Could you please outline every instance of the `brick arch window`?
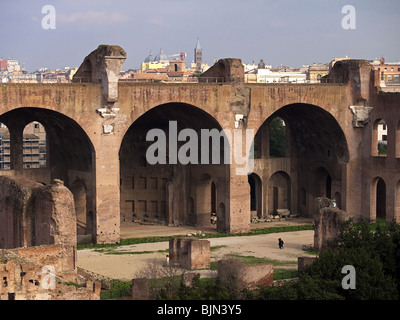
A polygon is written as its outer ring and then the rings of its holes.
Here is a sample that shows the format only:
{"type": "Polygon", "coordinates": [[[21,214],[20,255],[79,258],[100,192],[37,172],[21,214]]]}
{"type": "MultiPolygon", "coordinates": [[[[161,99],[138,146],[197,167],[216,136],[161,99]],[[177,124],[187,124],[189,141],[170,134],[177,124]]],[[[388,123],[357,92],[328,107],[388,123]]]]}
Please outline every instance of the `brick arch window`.
{"type": "Polygon", "coordinates": [[[386,219],[386,184],[384,180],[380,177],[376,177],[372,182],[371,186],[370,203],[370,217],[371,221],[375,221],[380,218],[382,219],[386,219]]]}
{"type": "Polygon", "coordinates": [[[377,119],[374,123],[372,132],[372,136],[371,155],[374,156],[386,157],[387,155],[387,145],[388,127],[386,121],[383,119],[377,119]]]}

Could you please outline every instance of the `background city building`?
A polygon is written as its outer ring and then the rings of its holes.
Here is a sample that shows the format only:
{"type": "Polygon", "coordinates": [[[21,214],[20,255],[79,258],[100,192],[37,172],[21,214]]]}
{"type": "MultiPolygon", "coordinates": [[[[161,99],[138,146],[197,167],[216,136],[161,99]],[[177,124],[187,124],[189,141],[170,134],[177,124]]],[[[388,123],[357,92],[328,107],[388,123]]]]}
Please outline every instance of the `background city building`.
{"type": "MultiPolygon", "coordinates": [[[[23,131],[23,169],[46,168],[46,133],[43,125],[35,121],[28,124],[23,131]]],[[[10,169],[10,134],[7,127],[1,123],[0,126],[0,169],[10,169]]]]}
{"type": "Polygon", "coordinates": [[[386,63],[385,59],[383,57],[379,60],[375,60],[370,63],[374,66],[375,70],[379,72],[380,76],[381,86],[400,86],[400,62],[394,62],[386,63]]]}

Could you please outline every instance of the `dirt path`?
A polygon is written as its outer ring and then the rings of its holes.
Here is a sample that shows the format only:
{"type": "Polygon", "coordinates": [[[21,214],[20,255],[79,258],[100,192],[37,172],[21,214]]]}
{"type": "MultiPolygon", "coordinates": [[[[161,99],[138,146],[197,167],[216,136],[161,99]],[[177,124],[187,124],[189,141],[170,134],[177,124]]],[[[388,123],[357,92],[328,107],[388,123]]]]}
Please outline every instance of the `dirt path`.
{"type": "MultiPolygon", "coordinates": [[[[302,249],[302,245],[308,245],[313,243],[314,232],[312,230],[300,231],[250,236],[240,236],[217,238],[209,238],[211,247],[218,247],[211,251],[211,261],[217,261],[229,254],[234,254],[244,256],[250,256],[294,263],[292,268],[297,269],[297,257],[307,255],[302,249]],[[278,239],[280,236],[285,242],[285,249],[278,249],[278,239]]],[[[113,251],[125,252],[125,254],[106,254],[107,250],[100,252],[90,249],[78,250],[78,266],[96,273],[116,279],[126,280],[130,280],[138,276],[141,270],[147,267],[149,263],[157,261],[156,263],[165,264],[167,251],[169,246],[169,242],[160,242],[121,246],[113,251]],[[150,252],[148,253],[134,254],[133,252],[150,252]],[[160,250],[167,250],[164,252],[156,252],[160,250]]],[[[198,231],[192,228],[177,228],[174,231],[174,227],[147,226],[147,236],[152,233],[149,231],[156,231],[157,236],[176,234],[180,235],[198,231]]],[[[121,229],[121,234],[126,237],[131,231],[121,229]]],[[[139,229],[134,232],[137,238],[142,233],[139,229]]],[[[203,232],[209,232],[207,229],[203,232]]]]}

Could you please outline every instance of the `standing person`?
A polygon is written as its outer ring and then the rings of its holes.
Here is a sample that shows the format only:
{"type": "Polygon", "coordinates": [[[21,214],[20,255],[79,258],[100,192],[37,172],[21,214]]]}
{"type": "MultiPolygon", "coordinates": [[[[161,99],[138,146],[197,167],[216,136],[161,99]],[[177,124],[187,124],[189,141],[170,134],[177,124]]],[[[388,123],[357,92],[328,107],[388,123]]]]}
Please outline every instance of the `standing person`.
{"type": "Polygon", "coordinates": [[[282,249],[284,248],[284,241],[280,238],[279,237],[278,242],[279,248],[282,249]]]}

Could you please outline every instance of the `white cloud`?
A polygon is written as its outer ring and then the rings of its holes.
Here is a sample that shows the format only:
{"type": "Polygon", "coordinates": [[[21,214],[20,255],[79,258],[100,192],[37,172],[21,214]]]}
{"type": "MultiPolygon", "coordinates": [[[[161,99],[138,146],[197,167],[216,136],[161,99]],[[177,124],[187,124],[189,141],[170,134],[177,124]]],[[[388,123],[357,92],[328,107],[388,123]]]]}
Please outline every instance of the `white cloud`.
{"type": "Polygon", "coordinates": [[[117,12],[112,13],[108,13],[104,11],[95,11],[91,10],[87,12],[78,12],[69,14],[57,13],[57,22],[69,24],[77,23],[92,24],[110,24],[118,22],[124,22],[129,20],[128,16],[117,12]]]}

